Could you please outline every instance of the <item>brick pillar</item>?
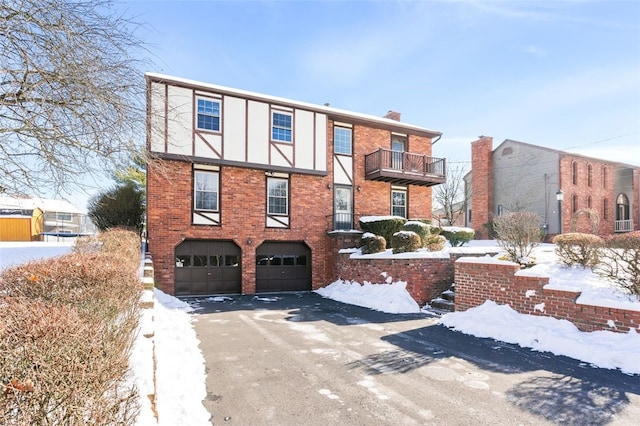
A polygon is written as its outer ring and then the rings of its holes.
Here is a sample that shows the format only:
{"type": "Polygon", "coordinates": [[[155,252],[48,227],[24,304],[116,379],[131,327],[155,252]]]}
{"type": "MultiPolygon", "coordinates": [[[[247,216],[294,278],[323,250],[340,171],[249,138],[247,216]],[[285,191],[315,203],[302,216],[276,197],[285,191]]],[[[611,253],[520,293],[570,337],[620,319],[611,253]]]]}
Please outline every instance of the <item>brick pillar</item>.
{"type": "Polygon", "coordinates": [[[487,230],[483,225],[491,221],[493,217],[493,176],[492,151],[493,137],[481,136],[478,140],[471,143],[472,159],[471,205],[472,217],[471,226],[475,231],[475,239],[489,239],[487,230]]]}

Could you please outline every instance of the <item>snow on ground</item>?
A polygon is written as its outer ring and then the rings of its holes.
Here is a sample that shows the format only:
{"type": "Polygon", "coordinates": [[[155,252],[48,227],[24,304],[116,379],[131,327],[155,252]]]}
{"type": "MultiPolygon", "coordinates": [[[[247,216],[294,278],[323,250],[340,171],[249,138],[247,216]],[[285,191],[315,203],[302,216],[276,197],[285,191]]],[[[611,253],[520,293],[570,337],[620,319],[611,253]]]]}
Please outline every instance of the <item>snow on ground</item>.
{"type": "MultiPolygon", "coordinates": [[[[599,367],[620,370],[629,374],[640,374],[640,328],[625,334],[608,331],[581,332],[570,322],[553,318],[519,314],[507,305],[497,305],[489,300],[483,305],[466,311],[446,314],[438,322],[463,333],[512,343],[538,351],[545,351],[574,358],[599,367]]],[[[569,289],[583,292],[576,302],[618,308],[640,310],[640,299],[618,291],[613,283],[604,280],[589,270],[577,267],[565,267],[558,264],[553,244],[540,244],[533,252],[538,265],[518,273],[537,276],[548,276],[550,280],[546,288],[569,289]]],[[[411,313],[416,312],[412,306],[397,303],[389,304],[389,300],[402,300],[406,293],[406,283],[393,281],[386,277],[379,283],[361,285],[355,282],[337,281],[323,289],[315,290],[322,296],[343,302],[391,313],[411,313]]],[[[473,253],[488,247],[496,248],[495,241],[473,241],[465,247],[449,248],[445,250],[467,253],[473,253]]],[[[353,258],[374,256],[378,258],[400,258],[408,254],[393,255],[390,250],[372,255],[361,255],[358,249],[347,249],[353,258]]],[[[498,261],[492,257],[481,261],[498,261]]]]}
{"type": "Polygon", "coordinates": [[[65,242],[0,242],[0,270],[4,269],[13,265],[18,265],[35,259],[54,257],[72,252],[73,243],[65,242]]]}
{"type": "MultiPolygon", "coordinates": [[[[153,293],[155,300],[152,315],[143,314],[139,336],[133,349],[130,361],[134,381],[141,390],[142,413],[137,425],[157,424],[150,410],[150,403],[146,398],[147,389],[153,389],[153,378],[148,376],[152,361],[153,343],[143,335],[152,333],[155,344],[156,379],[156,399],[160,425],[186,424],[193,425],[209,425],[209,414],[201,403],[206,396],[204,357],[198,347],[199,343],[192,325],[189,305],[156,289],[153,293]]],[[[463,333],[509,342],[538,351],[545,351],[574,358],[601,368],[618,369],[629,374],[640,374],[640,335],[635,330],[625,334],[603,331],[587,333],[578,331],[570,322],[551,318],[518,314],[506,305],[500,306],[490,302],[466,311],[444,315],[438,322],[463,333]]],[[[565,268],[556,264],[552,245],[543,244],[536,249],[537,266],[523,273],[549,275],[551,287],[576,289],[583,292],[578,302],[587,303],[598,302],[613,306],[640,310],[640,301],[616,291],[609,282],[604,281],[589,271],[578,268],[565,268]]],[[[383,274],[378,284],[337,281],[317,291],[322,296],[343,302],[391,313],[415,313],[420,309],[409,295],[404,282],[393,282],[393,278],[383,274]]],[[[47,243],[0,243],[0,269],[32,259],[59,255],[71,251],[70,245],[47,243]]],[[[446,249],[472,253],[492,245],[495,252],[495,242],[473,241],[464,247],[446,249]]],[[[377,256],[394,257],[389,252],[377,256]]],[[[354,248],[352,256],[361,256],[354,248]]]]}

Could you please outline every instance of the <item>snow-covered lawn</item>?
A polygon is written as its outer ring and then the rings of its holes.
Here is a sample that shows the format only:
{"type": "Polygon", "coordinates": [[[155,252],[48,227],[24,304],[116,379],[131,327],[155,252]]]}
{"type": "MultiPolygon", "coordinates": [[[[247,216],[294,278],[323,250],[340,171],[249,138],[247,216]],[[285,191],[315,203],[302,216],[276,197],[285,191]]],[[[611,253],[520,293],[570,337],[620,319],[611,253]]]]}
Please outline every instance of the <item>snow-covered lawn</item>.
{"type": "MultiPolygon", "coordinates": [[[[153,293],[155,304],[151,315],[143,317],[140,333],[131,357],[133,379],[143,390],[153,386],[149,373],[152,346],[144,335],[152,332],[155,345],[156,378],[155,387],[159,424],[168,425],[178,424],[209,425],[209,414],[200,402],[206,397],[204,359],[198,347],[199,343],[192,325],[189,305],[156,289],[153,293]]],[[[617,369],[629,374],[640,374],[640,334],[634,330],[626,334],[603,331],[589,333],[581,332],[571,323],[550,318],[518,314],[506,305],[499,306],[491,301],[481,306],[462,312],[448,314],[440,318],[439,322],[458,331],[480,337],[487,337],[542,351],[568,356],[602,368],[617,369]]],[[[534,252],[538,262],[532,273],[549,274],[551,286],[582,290],[581,302],[602,304],[640,310],[640,301],[619,292],[612,285],[588,271],[577,268],[564,268],[556,264],[552,245],[543,244],[534,252]]],[[[393,281],[393,277],[381,276],[380,283],[363,284],[338,281],[316,292],[327,298],[392,313],[419,312],[420,308],[407,293],[405,283],[393,281]]],[[[71,251],[71,246],[36,243],[0,243],[0,269],[30,259],[59,255],[71,251]]],[[[144,394],[141,401],[143,409],[138,424],[157,424],[144,394]]],[[[471,247],[489,243],[473,241],[471,247]]]]}

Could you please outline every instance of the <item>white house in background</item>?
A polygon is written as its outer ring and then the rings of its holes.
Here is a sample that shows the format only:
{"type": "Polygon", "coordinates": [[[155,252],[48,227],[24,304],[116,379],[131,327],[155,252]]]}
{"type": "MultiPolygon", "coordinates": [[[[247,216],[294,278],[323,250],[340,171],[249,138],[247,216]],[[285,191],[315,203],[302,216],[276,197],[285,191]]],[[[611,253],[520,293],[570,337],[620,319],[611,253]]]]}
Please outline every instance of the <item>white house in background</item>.
{"type": "Polygon", "coordinates": [[[93,234],[96,232],[96,228],[87,215],[70,203],[64,200],[60,200],[31,197],[12,197],[4,195],[0,195],[0,215],[18,211],[31,211],[36,208],[42,210],[44,214],[43,232],[44,240],[50,240],[50,239],[75,237],[79,235],[93,234]]]}

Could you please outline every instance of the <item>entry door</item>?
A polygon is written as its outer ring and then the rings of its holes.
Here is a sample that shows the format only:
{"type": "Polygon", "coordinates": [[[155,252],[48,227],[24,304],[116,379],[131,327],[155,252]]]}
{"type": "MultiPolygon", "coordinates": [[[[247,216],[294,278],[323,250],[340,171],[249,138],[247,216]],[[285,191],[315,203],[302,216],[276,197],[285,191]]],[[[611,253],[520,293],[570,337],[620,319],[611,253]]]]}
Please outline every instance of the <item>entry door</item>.
{"type": "Polygon", "coordinates": [[[403,158],[404,154],[403,154],[406,150],[406,140],[402,138],[394,138],[392,141],[392,169],[403,170],[403,158]]]}
{"type": "Polygon", "coordinates": [[[352,193],[352,188],[345,186],[336,186],[334,194],[334,212],[335,216],[334,230],[349,230],[353,228],[352,220],[353,222],[352,193]]]}

